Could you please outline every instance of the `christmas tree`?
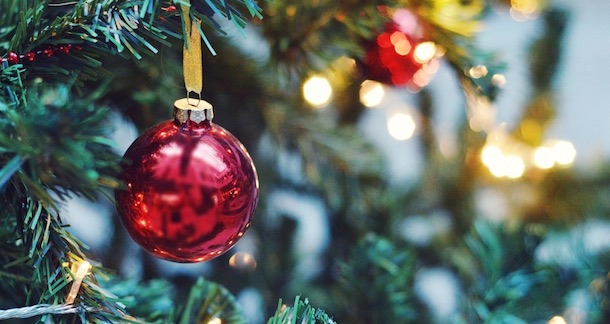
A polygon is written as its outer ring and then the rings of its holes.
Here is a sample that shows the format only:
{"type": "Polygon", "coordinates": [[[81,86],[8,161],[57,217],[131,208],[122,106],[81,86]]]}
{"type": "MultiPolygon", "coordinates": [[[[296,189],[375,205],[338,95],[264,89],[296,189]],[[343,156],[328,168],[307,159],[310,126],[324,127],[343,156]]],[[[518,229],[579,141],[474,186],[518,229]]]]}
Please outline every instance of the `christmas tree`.
{"type": "MultiPolygon", "coordinates": [[[[567,64],[565,39],[579,5],[568,8],[543,0],[314,1],[306,2],[234,0],[0,0],[0,319],[15,322],[254,323],[603,323],[609,319],[609,208],[606,197],[608,170],[605,159],[579,167],[576,146],[556,126],[557,117],[581,108],[566,105],[569,88],[558,81],[567,64]],[[513,46],[513,35],[523,38],[519,48],[493,48],[485,39],[513,46]]],[[[604,75],[590,71],[591,90],[604,84],[604,75]]],[[[598,105],[604,94],[596,92],[592,102],[598,105]]]]}

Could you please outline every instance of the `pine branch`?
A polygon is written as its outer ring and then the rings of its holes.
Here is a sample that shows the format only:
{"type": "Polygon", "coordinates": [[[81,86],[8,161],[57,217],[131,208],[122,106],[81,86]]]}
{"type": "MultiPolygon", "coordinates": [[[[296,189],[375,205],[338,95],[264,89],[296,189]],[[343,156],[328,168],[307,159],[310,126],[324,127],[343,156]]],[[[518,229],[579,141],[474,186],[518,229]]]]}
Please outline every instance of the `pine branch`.
{"type": "MultiPolygon", "coordinates": [[[[170,46],[167,37],[184,38],[180,16],[183,12],[175,6],[183,1],[141,0],[122,1],[116,0],[99,0],[58,3],[48,0],[31,0],[25,1],[3,0],[0,7],[9,9],[2,13],[5,19],[0,22],[0,29],[2,33],[0,40],[0,59],[4,64],[0,71],[0,82],[7,80],[14,81],[13,72],[7,70],[6,63],[25,65],[24,78],[31,81],[38,77],[48,80],[67,81],[79,74],[79,81],[90,79],[94,80],[100,76],[100,56],[111,55],[131,56],[137,59],[142,58],[142,53],[157,54],[157,45],[170,46]],[[62,45],[60,52],[54,49],[62,45]]],[[[214,1],[192,0],[190,15],[198,18],[218,31],[223,31],[212,15],[216,14],[232,21],[240,29],[245,26],[246,20],[238,10],[226,1],[214,1]]],[[[251,0],[235,0],[235,4],[246,8],[250,15],[260,17],[261,8],[251,0]]],[[[214,52],[203,30],[199,29],[201,36],[206,42],[210,51],[214,52]]],[[[10,82],[9,86],[16,87],[21,84],[10,82]]]]}
{"type": "Polygon", "coordinates": [[[247,323],[240,306],[230,292],[221,286],[212,282],[207,281],[200,277],[192,288],[183,310],[178,318],[174,319],[172,322],[181,324],[196,323],[211,323],[219,320],[220,323],[247,323]]]}
{"type": "Polygon", "coordinates": [[[309,303],[308,299],[301,300],[299,295],[295,297],[294,305],[290,307],[283,304],[281,298],[278,302],[278,306],[274,315],[268,319],[267,324],[317,324],[315,323],[324,324],[335,324],[337,323],[322,310],[313,308],[309,303]]]}
{"type": "Polygon", "coordinates": [[[373,322],[392,323],[396,322],[407,323],[415,320],[417,313],[417,303],[414,297],[409,293],[415,271],[414,262],[414,255],[411,250],[398,249],[393,243],[386,239],[372,234],[367,234],[354,248],[348,261],[340,264],[342,289],[347,303],[347,309],[352,323],[368,323],[373,322]]]}
{"type": "MultiPolygon", "coordinates": [[[[556,310],[548,308],[550,297],[533,296],[534,291],[545,291],[545,289],[556,289],[557,283],[547,269],[535,267],[533,253],[540,239],[526,233],[522,227],[511,229],[507,226],[490,224],[479,221],[473,224],[472,231],[464,239],[465,244],[452,253],[453,261],[461,275],[466,281],[469,288],[467,292],[468,297],[463,305],[465,319],[469,322],[493,322],[503,319],[509,319],[514,322],[523,323],[550,318],[556,310]]],[[[560,297],[555,291],[556,297],[560,297]]]]}

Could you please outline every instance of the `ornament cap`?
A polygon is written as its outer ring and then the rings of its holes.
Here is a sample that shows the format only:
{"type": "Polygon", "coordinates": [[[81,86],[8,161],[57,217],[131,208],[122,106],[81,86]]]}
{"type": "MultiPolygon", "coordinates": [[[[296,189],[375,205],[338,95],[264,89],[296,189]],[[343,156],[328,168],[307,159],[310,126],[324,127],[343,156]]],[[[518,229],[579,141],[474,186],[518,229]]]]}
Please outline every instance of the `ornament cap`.
{"type": "Polygon", "coordinates": [[[188,98],[181,98],[183,99],[176,100],[174,104],[175,109],[175,118],[181,123],[186,123],[189,119],[197,124],[202,122],[206,120],[211,122],[214,116],[213,108],[211,104],[205,100],[188,98]]]}

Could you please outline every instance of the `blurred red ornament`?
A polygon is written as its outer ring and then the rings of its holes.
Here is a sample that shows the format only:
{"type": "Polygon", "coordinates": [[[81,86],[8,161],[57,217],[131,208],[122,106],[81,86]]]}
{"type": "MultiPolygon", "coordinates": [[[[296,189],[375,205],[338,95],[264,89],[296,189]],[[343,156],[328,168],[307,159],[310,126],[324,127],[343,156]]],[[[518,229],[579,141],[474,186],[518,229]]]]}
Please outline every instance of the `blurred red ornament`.
{"type": "Polygon", "coordinates": [[[367,78],[373,80],[387,84],[396,85],[407,85],[412,81],[414,76],[423,66],[422,62],[418,62],[414,56],[415,48],[422,41],[406,33],[400,29],[398,24],[393,22],[387,24],[385,30],[373,41],[366,45],[366,52],[363,61],[363,69],[367,78]]]}
{"type": "MultiPolygon", "coordinates": [[[[117,207],[122,223],[134,240],[147,251],[160,258],[177,262],[198,262],[215,258],[230,249],[244,234],[250,225],[258,198],[258,180],[255,167],[246,149],[235,137],[223,128],[211,122],[212,114],[211,106],[203,100],[198,106],[207,105],[205,109],[185,109],[175,108],[175,119],[164,122],[145,131],[130,147],[124,155],[120,178],[127,186],[126,190],[116,189],[115,194],[117,207]]],[[[176,102],[176,107],[184,108],[185,99],[176,102]]]]}

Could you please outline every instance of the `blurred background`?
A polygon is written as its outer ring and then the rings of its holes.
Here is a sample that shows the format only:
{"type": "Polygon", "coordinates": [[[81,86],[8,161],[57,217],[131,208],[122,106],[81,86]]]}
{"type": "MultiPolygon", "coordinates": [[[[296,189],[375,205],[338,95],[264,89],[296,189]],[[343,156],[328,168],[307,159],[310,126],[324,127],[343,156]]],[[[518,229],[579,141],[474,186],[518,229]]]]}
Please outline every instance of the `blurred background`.
{"type": "MultiPolygon", "coordinates": [[[[365,7],[376,9],[376,3],[312,1],[306,5],[281,1],[263,2],[264,20],[250,22],[244,36],[223,22],[227,35],[209,32],[217,57],[206,53],[204,61],[204,98],[215,106],[215,122],[235,134],[249,150],[259,171],[261,195],[253,226],[231,251],[212,261],[195,264],[178,264],[159,260],[145,253],[129,238],[117,218],[114,203],[102,196],[95,202],[76,197],[64,202],[62,211],[74,234],[90,247],[93,257],[129,280],[165,278],[176,284],[176,296],[184,295],[199,276],[217,282],[234,294],[252,323],[263,323],[277,306],[277,298],[290,301],[299,294],[341,323],[433,322],[440,323],[602,323],[610,316],[608,277],[610,238],[609,158],[610,154],[610,35],[610,2],[603,0],[569,1],[520,0],[487,2],[483,1],[431,1],[439,6],[430,9],[418,1],[408,1],[400,8],[379,15],[372,33],[357,33],[365,7]],[[402,57],[383,56],[383,34],[391,35],[402,30],[416,60],[392,65],[402,57]],[[436,30],[440,26],[455,33],[453,38],[436,30]]],[[[115,57],[104,63],[115,76],[104,100],[114,109],[108,124],[119,155],[147,128],[170,118],[174,100],[184,96],[179,41],[173,47],[134,63],[115,57]]]]}

